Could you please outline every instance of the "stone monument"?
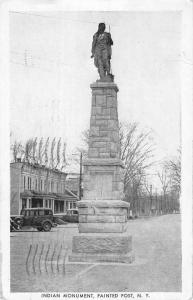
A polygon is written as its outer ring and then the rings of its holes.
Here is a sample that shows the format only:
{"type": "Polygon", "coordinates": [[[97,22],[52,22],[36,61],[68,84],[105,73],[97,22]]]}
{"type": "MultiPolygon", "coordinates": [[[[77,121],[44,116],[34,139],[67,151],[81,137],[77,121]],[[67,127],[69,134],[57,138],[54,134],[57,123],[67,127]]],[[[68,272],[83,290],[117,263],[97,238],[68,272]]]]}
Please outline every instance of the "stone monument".
{"type": "MultiPolygon", "coordinates": [[[[124,195],[123,190],[124,169],[120,157],[119,128],[117,108],[117,97],[118,87],[113,81],[114,77],[110,72],[110,63],[109,48],[112,44],[112,40],[109,34],[105,35],[105,27],[103,24],[102,29],[98,36],[94,35],[93,39],[92,56],[95,60],[95,65],[97,66],[100,77],[101,78],[91,85],[92,98],[88,158],[83,161],[84,170],[83,181],[83,189],[84,187],[83,199],[78,203],[79,217],[79,235],[73,237],[72,246],[72,253],[69,257],[69,261],[78,262],[113,262],[130,263],[134,260],[134,256],[132,252],[132,240],[126,231],[127,227],[127,221],[128,203],[122,200],[124,195]],[[103,37],[99,37],[102,33],[103,37]],[[102,42],[102,47],[99,43],[102,42]]],[[[100,23],[98,28],[101,29],[100,23]]]]}

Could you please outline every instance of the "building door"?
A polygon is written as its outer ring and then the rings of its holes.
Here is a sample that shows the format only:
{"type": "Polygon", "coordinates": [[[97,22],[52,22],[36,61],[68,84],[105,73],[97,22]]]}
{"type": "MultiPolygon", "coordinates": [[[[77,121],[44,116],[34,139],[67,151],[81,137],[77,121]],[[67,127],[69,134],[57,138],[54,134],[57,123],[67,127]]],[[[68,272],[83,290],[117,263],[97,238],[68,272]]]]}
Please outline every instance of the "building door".
{"type": "Polygon", "coordinates": [[[64,212],[64,201],[60,201],[60,212],[64,212]]]}
{"type": "Polygon", "coordinates": [[[59,204],[57,200],[55,200],[54,203],[54,213],[58,213],[59,212],[59,208],[58,210],[59,207],[59,204]]]}
{"type": "Polygon", "coordinates": [[[22,207],[20,208],[25,209],[27,206],[27,199],[26,198],[22,198],[22,207]]]}

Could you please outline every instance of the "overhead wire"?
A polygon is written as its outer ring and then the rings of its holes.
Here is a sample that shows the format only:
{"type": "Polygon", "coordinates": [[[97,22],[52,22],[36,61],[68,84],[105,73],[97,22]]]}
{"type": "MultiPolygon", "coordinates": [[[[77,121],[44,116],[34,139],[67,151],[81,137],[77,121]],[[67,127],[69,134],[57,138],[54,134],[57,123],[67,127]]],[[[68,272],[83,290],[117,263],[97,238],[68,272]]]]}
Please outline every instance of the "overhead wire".
{"type": "MultiPolygon", "coordinates": [[[[60,20],[68,22],[76,22],[94,24],[98,24],[98,22],[85,20],[65,19],[67,18],[52,16],[44,15],[32,12],[20,11],[10,11],[10,13],[17,14],[33,16],[45,18],[54,19],[60,20]]],[[[15,53],[15,55],[20,55],[24,56],[24,61],[25,63],[23,64],[19,62],[16,62],[11,60],[10,62],[16,64],[18,64],[30,67],[36,67],[40,68],[36,62],[36,66],[35,66],[31,64],[30,65],[28,64],[29,58],[29,50],[25,53],[26,52],[22,53],[14,50],[11,50],[11,53],[15,53]],[[27,59],[28,57],[28,61],[27,59]]],[[[51,63],[53,63],[60,66],[72,66],[69,64],[65,64],[65,63],[58,60],[49,59],[44,57],[39,57],[35,55],[31,55],[31,59],[34,60],[34,59],[37,60],[47,61],[51,63]]],[[[108,27],[110,28],[110,26],[109,24],[105,22],[108,27]]],[[[117,26],[112,24],[111,24],[111,26],[117,26]]]]}
{"type": "MultiPolygon", "coordinates": [[[[61,20],[67,22],[76,22],[92,24],[97,24],[100,22],[92,21],[82,20],[74,19],[70,19],[64,18],[57,16],[59,17],[44,15],[35,13],[18,11],[10,11],[10,13],[20,14],[24,15],[35,16],[45,18],[47,18],[61,20]]],[[[111,25],[112,26],[119,27],[119,26],[112,24],[111,25]]],[[[110,25],[107,22],[106,23],[105,21],[106,25],[110,25]]]]}

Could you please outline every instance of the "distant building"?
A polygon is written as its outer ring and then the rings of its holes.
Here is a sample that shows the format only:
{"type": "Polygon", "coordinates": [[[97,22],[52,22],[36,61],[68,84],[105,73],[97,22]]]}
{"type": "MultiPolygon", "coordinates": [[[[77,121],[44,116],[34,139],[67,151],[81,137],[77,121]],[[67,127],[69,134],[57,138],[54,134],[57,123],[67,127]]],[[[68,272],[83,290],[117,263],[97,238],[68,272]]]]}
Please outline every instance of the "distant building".
{"type": "Polygon", "coordinates": [[[80,174],[78,173],[68,173],[66,179],[66,187],[74,193],[78,195],[79,195],[79,190],[80,178],[80,174]]]}
{"type": "Polygon", "coordinates": [[[25,208],[42,207],[47,207],[52,209],[54,213],[65,213],[67,209],[76,207],[76,203],[78,199],[77,195],[70,190],[66,186],[66,178],[67,174],[58,170],[55,170],[36,164],[33,165],[25,162],[18,161],[10,164],[11,192],[10,206],[12,215],[16,214],[20,214],[21,209],[25,208]]]}
{"type": "Polygon", "coordinates": [[[83,174],[81,177],[81,183],[80,180],[80,173],[68,173],[66,179],[66,187],[78,196],[78,197],[80,201],[80,184],[81,186],[81,199],[83,196],[83,187],[84,189],[83,182],[83,174]]]}

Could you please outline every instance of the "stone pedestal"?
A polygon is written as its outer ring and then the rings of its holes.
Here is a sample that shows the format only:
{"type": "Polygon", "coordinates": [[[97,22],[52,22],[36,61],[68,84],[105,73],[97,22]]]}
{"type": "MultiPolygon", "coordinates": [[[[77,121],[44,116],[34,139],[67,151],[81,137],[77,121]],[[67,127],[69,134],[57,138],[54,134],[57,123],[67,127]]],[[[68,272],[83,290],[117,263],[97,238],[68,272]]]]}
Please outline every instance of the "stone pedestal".
{"type": "Polygon", "coordinates": [[[102,261],[131,263],[134,259],[132,252],[132,244],[131,237],[126,234],[128,203],[122,201],[123,197],[123,187],[124,169],[120,157],[119,128],[117,108],[117,95],[118,89],[116,84],[112,82],[97,82],[91,85],[92,93],[92,103],[90,125],[88,159],[83,162],[84,170],[83,182],[84,186],[84,198],[78,203],[79,215],[79,236],[73,236],[72,255],[68,256],[70,261],[78,261],[97,262],[102,261]]]}

